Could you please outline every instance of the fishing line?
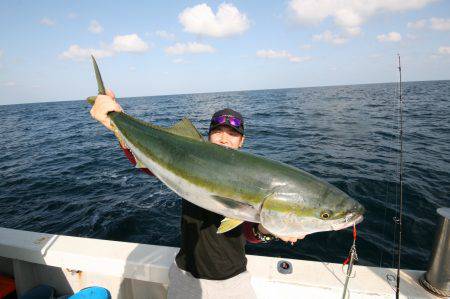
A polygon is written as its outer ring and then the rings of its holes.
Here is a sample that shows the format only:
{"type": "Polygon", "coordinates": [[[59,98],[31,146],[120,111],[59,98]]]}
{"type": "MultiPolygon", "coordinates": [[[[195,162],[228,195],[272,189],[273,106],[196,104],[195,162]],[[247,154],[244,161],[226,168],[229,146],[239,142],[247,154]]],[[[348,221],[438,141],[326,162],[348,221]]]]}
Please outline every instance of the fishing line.
{"type": "MultiPolygon", "coordinates": [[[[400,54],[398,54],[398,65],[399,79],[395,94],[396,101],[394,101],[393,115],[397,112],[398,117],[393,116],[392,132],[398,132],[398,138],[395,138],[399,153],[395,169],[398,177],[398,183],[394,183],[395,189],[395,203],[393,207],[395,211],[395,215],[393,219],[394,224],[393,231],[392,264],[392,268],[397,268],[396,276],[387,273],[386,277],[389,282],[396,281],[395,291],[397,299],[399,298],[400,290],[400,274],[401,264],[402,242],[403,198],[403,168],[404,164],[403,159],[403,109],[404,101],[403,96],[402,71],[400,54]],[[397,108],[395,103],[399,103],[397,108]],[[394,130],[394,124],[396,124],[395,131],[394,130]]],[[[383,224],[383,237],[385,234],[388,196],[389,194],[389,182],[387,182],[386,187],[385,206],[383,224]]],[[[379,265],[382,266],[383,254],[382,247],[381,249],[379,265]]],[[[393,153],[391,147],[389,154],[393,153]]]]}
{"type": "MultiPolygon", "coordinates": [[[[392,261],[391,268],[395,268],[395,263],[396,245],[398,241],[397,238],[398,234],[397,230],[398,226],[398,220],[399,216],[398,212],[399,206],[399,184],[394,183],[395,189],[395,206],[394,204],[395,216],[391,219],[394,223],[393,236],[393,242],[394,246],[392,248],[392,261]]],[[[396,108],[395,112],[397,112],[396,125],[396,130],[399,131],[400,127],[400,119],[399,115],[400,111],[400,103],[396,108]]],[[[398,157],[396,160],[396,173],[397,177],[400,171],[400,165],[398,157]]],[[[396,98],[397,100],[400,93],[400,86],[401,85],[397,84],[396,93],[396,98]]],[[[400,142],[400,132],[398,132],[396,140],[398,146],[400,142]]],[[[394,102],[398,103],[398,101],[394,102]]],[[[394,179],[395,181],[395,176],[394,179]]]]}
{"type": "MultiPolygon", "coordinates": [[[[399,117],[396,122],[399,130],[397,143],[399,144],[399,158],[397,161],[396,169],[399,173],[399,185],[395,184],[395,203],[394,207],[397,215],[393,217],[394,223],[394,244],[398,244],[396,248],[397,250],[397,255],[396,298],[399,299],[400,279],[401,253],[402,227],[403,197],[403,115],[403,111],[402,107],[403,103],[402,87],[401,68],[400,56],[398,53],[398,63],[399,79],[398,88],[396,89],[395,96],[399,98],[398,107],[399,117]],[[400,201],[398,195],[398,190],[400,190],[400,201]],[[399,229],[398,232],[398,241],[397,238],[397,225],[399,229]]],[[[356,226],[354,223],[353,230],[353,243],[350,249],[347,259],[343,262],[342,269],[344,273],[344,267],[348,264],[347,270],[345,274],[346,276],[342,298],[345,299],[347,294],[349,279],[355,277],[355,274],[352,275],[353,264],[358,260],[356,248],[356,239],[357,235],[356,230],[356,226]]],[[[389,193],[389,182],[386,182],[385,211],[383,225],[383,237],[385,233],[388,195],[389,193]]],[[[394,133],[394,128],[396,107],[394,102],[392,129],[394,133]]],[[[394,248],[392,260],[393,264],[395,263],[395,248],[394,248]]],[[[383,252],[381,249],[380,266],[381,268],[383,252]]],[[[390,155],[394,149],[390,148],[389,153],[390,155]]],[[[387,275],[388,282],[392,275],[387,275]]]]}
{"type": "MultiPolygon", "coordinates": [[[[392,219],[394,224],[393,235],[393,242],[394,246],[392,248],[392,259],[391,268],[397,268],[395,263],[396,259],[395,257],[398,252],[397,246],[398,242],[399,234],[399,223],[400,215],[399,211],[400,207],[399,199],[400,189],[401,187],[399,183],[394,183],[395,189],[395,203],[394,205],[395,215],[392,219]]],[[[400,76],[397,84],[396,91],[396,99],[395,103],[399,104],[395,108],[394,112],[397,112],[396,125],[397,136],[396,141],[399,153],[400,155],[402,152],[402,147],[400,150],[400,144],[402,140],[402,120],[400,114],[402,113],[401,108],[402,104],[400,100],[401,94],[401,87],[402,89],[401,80],[400,55],[398,55],[398,68],[400,76]]],[[[402,164],[401,166],[401,162],[402,157],[398,157],[396,160],[396,178],[400,175],[402,164]]]]}
{"type": "Polygon", "coordinates": [[[398,60],[399,82],[399,112],[400,120],[399,141],[399,151],[400,149],[399,158],[399,203],[397,224],[398,226],[397,261],[397,275],[396,294],[396,298],[399,299],[400,287],[400,270],[401,266],[402,236],[402,227],[403,205],[403,105],[402,82],[402,72],[400,55],[398,53],[398,60]]]}
{"type": "MultiPolygon", "coordinates": [[[[398,127],[398,118],[395,116],[399,115],[396,113],[398,109],[396,105],[397,103],[398,87],[397,83],[394,93],[394,101],[392,101],[391,128],[390,126],[391,137],[394,142],[397,141],[397,135],[395,133],[398,127]]],[[[389,188],[391,183],[388,179],[386,182],[386,190],[384,204],[384,213],[383,222],[382,237],[384,238],[386,234],[387,214],[389,198],[389,188]]],[[[398,168],[398,159],[394,159],[393,151],[393,147],[388,146],[388,153],[387,157],[392,158],[393,162],[394,165],[395,163],[394,172],[397,172],[398,168]]],[[[383,265],[384,250],[380,245],[380,252],[379,267],[381,268],[383,265]]],[[[396,201],[397,195],[397,187],[394,183],[395,199],[396,201]]],[[[394,253],[392,253],[392,262],[394,259],[394,253]]],[[[396,175],[392,175],[392,179],[395,179],[396,175]]],[[[393,240],[395,240],[395,231],[393,240]]]]}

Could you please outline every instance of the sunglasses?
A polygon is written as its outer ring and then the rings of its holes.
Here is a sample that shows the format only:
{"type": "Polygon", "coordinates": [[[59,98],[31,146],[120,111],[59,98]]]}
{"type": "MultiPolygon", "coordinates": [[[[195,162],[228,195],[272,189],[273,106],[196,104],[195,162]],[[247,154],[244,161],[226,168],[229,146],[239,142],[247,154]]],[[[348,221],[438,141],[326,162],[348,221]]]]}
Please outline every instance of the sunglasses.
{"type": "Polygon", "coordinates": [[[229,124],[234,127],[239,127],[242,125],[242,121],[239,119],[235,117],[227,115],[223,115],[221,116],[215,117],[212,119],[212,123],[216,125],[217,124],[225,124],[228,118],[228,124],[229,124]]]}

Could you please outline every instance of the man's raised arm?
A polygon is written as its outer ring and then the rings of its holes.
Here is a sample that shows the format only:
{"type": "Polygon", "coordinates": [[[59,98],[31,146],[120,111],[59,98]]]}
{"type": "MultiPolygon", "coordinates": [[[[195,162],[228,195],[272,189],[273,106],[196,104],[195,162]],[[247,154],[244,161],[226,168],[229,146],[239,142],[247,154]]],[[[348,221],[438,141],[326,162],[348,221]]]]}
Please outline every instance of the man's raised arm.
{"type": "MultiPolygon", "coordinates": [[[[92,108],[90,111],[91,116],[105,126],[109,130],[114,132],[108,114],[110,112],[123,112],[122,108],[115,99],[115,95],[111,90],[107,90],[105,95],[98,95],[92,108]]],[[[120,145],[126,156],[130,161],[134,165],[136,165],[136,160],[131,150],[127,148],[125,144],[124,144],[119,141],[120,145]]],[[[152,175],[154,174],[146,168],[138,168],[147,174],[152,175]]]]}

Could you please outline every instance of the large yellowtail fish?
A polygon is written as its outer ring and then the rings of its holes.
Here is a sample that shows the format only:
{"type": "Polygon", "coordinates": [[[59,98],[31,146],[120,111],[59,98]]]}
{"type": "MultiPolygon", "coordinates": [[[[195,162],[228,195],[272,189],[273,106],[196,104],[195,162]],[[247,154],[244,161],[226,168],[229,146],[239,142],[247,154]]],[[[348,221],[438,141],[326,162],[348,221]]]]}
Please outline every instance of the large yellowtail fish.
{"type": "MultiPolygon", "coordinates": [[[[286,164],[252,154],[224,147],[205,141],[190,121],[185,118],[173,126],[166,128],[147,123],[121,112],[111,112],[109,115],[117,137],[131,149],[139,164],[145,166],[160,180],[178,195],[196,205],[225,216],[217,233],[222,233],[232,229],[244,221],[260,223],[272,233],[278,236],[298,237],[317,232],[343,229],[361,221],[364,210],[362,205],[334,186],[304,171],[286,164]]],[[[105,94],[105,90],[97,64],[93,57],[94,67],[98,85],[99,94],[105,94]]],[[[87,99],[92,105],[96,97],[91,97],[87,99]]]]}

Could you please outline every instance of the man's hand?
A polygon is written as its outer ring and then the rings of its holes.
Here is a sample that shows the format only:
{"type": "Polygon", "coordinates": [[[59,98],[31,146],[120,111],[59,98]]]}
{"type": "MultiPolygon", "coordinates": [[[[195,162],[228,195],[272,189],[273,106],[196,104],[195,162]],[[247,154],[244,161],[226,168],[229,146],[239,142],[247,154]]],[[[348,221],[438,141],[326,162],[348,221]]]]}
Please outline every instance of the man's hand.
{"type": "MultiPolygon", "coordinates": [[[[304,239],[306,235],[301,236],[297,237],[291,237],[279,236],[273,235],[276,237],[284,241],[285,242],[290,242],[292,246],[297,240],[304,239]]],[[[265,228],[264,227],[262,224],[259,224],[258,227],[258,229],[261,233],[266,234],[273,234],[265,228]]]]}
{"type": "Polygon", "coordinates": [[[110,119],[107,114],[113,111],[119,112],[123,112],[122,107],[115,101],[115,95],[112,91],[108,90],[106,92],[107,95],[98,95],[95,101],[95,103],[90,111],[91,116],[95,119],[102,123],[105,127],[112,131],[112,128],[110,123],[110,119]]]}

